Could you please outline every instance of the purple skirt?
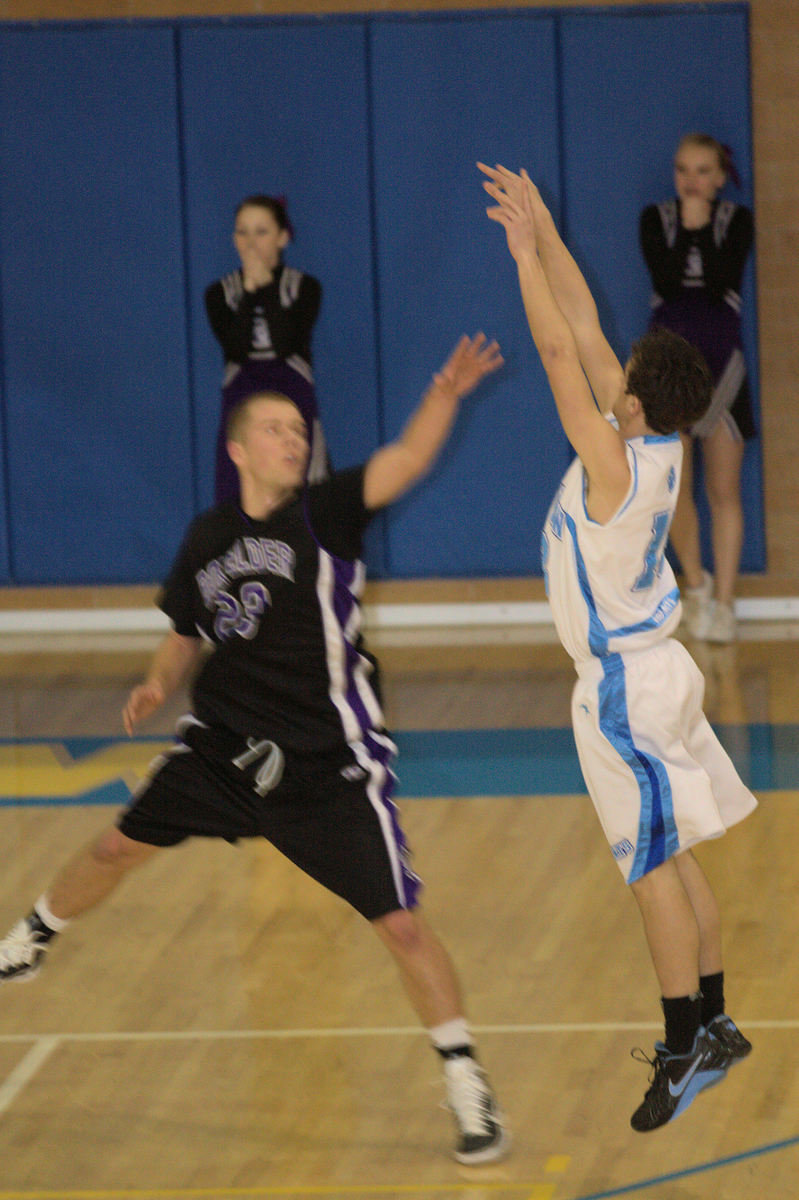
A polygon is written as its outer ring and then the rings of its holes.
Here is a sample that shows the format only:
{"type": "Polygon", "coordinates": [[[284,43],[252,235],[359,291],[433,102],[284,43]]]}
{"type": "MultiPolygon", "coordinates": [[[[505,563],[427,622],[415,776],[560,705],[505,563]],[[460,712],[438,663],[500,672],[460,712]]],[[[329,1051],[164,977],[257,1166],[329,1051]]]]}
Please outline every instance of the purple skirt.
{"type": "MultiPolygon", "coordinates": [[[[716,391],[711,408],[719,420],[724,413],[732,420],[742,438],[747,439],[756,436],[748,379],[742,368],[737,374],[729,369],[738,361],[743,368],[743,353],[740,316],[728,303],[712,301],[703,289],[683,288],[676,298],[660,303],[653,311],[649,327],[664,327],[680,335],[702,352],[708,364],[716,391]],[[734,387],[722,399],[718,390],[728,387],[730,378],[735,379],[734,387]]],[[[706,436],[709,429],[702,427],[700,436],[706,436]]]]}
{"type": "Polygon", "coordinates": [[[215,480],[215,503],[239,497],[239,483],[237,471],[227,452],[225,429],[229,412],[241,399],[257,391],[272,391],[285,395],[297,405],[306,422],[311,442],[311,464],[322,458],[326,467],[320,474],[318,470],[315,476],[320,477],[327,473],[327,460],[320,428],[314,387],[308,380],[283,359],[262,360],[248,360],[222,390],[221,410],[217,438],[215,480]]]}

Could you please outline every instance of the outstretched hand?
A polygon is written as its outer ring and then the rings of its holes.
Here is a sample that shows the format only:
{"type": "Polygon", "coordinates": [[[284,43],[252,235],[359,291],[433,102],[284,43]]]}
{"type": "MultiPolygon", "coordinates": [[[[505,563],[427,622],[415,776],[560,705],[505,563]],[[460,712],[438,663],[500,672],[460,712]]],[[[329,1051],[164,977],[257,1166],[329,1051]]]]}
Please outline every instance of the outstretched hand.
{"type": "Polygon", "coordinates": [[[536,250],[536,204],[542,204],[538,191],[525,170],[517,174],[498,164],[495,169],[478,162],[478,168],[489,178],[483,181],[483,187],[497,203],[486,210],[487,216],[505,228],[509,249],[514,258],[536,250]]]}
{"type": "Polygon", "coordinates": [[[459,399],[474,389],[481,380],[501,367],[504,363],[497,341],[488,342],[484,334],[478,333],[472,339],[465,335],[461,338],[447,361],[432,378],[435,386],[453,391],[459,399]]]}
{"type": "MultiPolygon", "coordinates": [[[[523,177],[526,177],[526,171],[519,173],[514,173],[507,168],[499,164],[492,168],[478,160],[477,165],[479,170],[486,175],[496,188],[511,195],[516,194],[520,195],[523,189],[523,177]]],[[[483,186],[487,186],[485,180],[483,186]]]]}
{"type": "Polygon", "coordinates": [[[393,502],[428,471],[448,436],[457,414],[461,398],[475,388],[482,379],[502,366],[503,360],[496,341],[488,342],[484,334],[478,333],[473,338],[462,336],[448,359],[434,376],[420,403],[409,419],[400,437],[377,450],[368,461],[364,474],[363,497],[367,509],[377,509],[393,502]]]}

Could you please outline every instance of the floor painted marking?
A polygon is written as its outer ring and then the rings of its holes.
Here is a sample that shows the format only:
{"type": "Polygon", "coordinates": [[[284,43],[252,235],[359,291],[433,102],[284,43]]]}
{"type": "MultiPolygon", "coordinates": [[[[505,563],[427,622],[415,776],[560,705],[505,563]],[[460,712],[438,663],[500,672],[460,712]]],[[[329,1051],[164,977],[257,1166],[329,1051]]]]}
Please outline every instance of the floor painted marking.
{"type": "Polygon", "coordinates": [[[571,1156],[561,1154],[559,1155],[551,1155],[547,1160],[544,1167],[545,1173],[562,1173],[566,1171],[571,1163],[571,1156]]]}
{"type": "Polygon", "coordinates": [[[513,1194],[523,1194],[526,1200],[551,1200],[555,1184],[488,1182],[405,1185],[361,1185],[273,1186],[257,1187],[132,1189],[0,1191],[0,1200],[171,1200],[226,1200],[239,1197],[301,1197],[338,1196],[348,1200],[352,1195],[361,1197],[396,1195],[426,1196],[436,1194],[456,1194],[476,1200],[487,1192],[513,1194]]]}
{"type": "MultiPolygon", "coordinates": [[[[10,1191],[0,1191],[0,1200],[170,1200],[223,1200],[236,1197],[274,1197],[359,1196],[458,1194],[466,1196],[490,1192],[511,1194],[526,1193],[526,1200],[551,1200],[555,1185],[551,1184],[482,1181],[471,1183],[454,1183],[443,1185],[325,1185],[304,1187],[294,1186],[285,1187],[157,1189],[10,1191]]],[[[750,1149],[740,1153],[658,1176],[651,1177],[615,1188],[574,1197],[573,1200],[613,1200],[618,1197],[745,1161],[799,1145],[798,1136],[750,1149]]]]}
{"type": "MultiPolygon", "coordinates": [[[[393,736],[399,748],[400,795],[407,799],[415,797],[518,796],[584,796],[586,791],[569,726],[519,729],[395,730],[393,736]]],[[[132,788],[145,775],[154,754],[171,744],[168,738],[73,737],[69,738],[0,738],[0,807],[97,805],[126,803],[132,788]]],[[[745,725],[713,725],[716,733],[747,784],[756,792],[795,789],[799,784],[799,724],[754,723],[745,725]]]]}
{"type": "Polygon", "coordinates": [[[766,1144],[747,1151],[669,1173],[649,1178],[608,1190],[586,1194],[572,1200],[608,1200],[677,1180],[710,1171],[799,1145],[799,1135],[782,1141],[766,1144]]]}
{"type": "MultiPolygon", "coordinates": [[[[81,1042],[256,1040],[280,1040],[394,1036],[427,1036],[422,1026],[396,1027],[348,1027],[226,1030],[175,1030],[68,1032],[49,1034],[26,1033],[0,1034],[0,1044],[60,1041],[71,1043],[81,1042]]],[[[645,1032],[662,1030],[662,1022],[600,1022],[596,1023],[555,1023],[496,1025],[473,1025],[472,1029],[475,1034],[529,1034],[645,1032]]],[[[799,1029],[799,1019],[784,1020],[741,1020],[741,1027],[770,1031],[799,1029]]],[[[0,1200],[5,1198],[0,1191],[0,1200]]]]}
{"type": "Polygon", "coordinates": [[[4,1113],[13,1103],[19,1094],[57,1047],[61,1039],[55,1035],[45,1035],[37,1039],[34,1045],[17,1066],[0,1086],[0,1114],[4,1113]]]}

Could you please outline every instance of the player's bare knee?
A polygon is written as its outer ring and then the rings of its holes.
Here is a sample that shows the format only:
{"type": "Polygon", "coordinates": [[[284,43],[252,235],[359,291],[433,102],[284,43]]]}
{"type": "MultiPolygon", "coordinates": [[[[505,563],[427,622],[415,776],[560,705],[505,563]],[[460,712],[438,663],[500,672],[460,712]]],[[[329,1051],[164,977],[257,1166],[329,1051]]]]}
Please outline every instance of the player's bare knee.
{"type": "Polygon", "coordinates": [[[97,865],[106,869],[124,871],[132,868],[149,856],[155,848],[130,839],[114,826],[100,835],[90,847],[90,854],[97,865]]]}
{"type": "Polygon", "coordinates": [[[392,951],[402,954],[412,954],[419,951],[424,943],[423,932],[413,910],[402,909],[389,913],[373,922],[378,933],[392,951]]]}
{"type": "Polygon", "coordinates": [[[673,864],[665,863],[630,883],[630,889],[639,905],[643,908],[659,902],[663,894],[663,889],[667,882],[667,877],[671,872],[667,869],[671,866],[673,870],[673,864]]]}

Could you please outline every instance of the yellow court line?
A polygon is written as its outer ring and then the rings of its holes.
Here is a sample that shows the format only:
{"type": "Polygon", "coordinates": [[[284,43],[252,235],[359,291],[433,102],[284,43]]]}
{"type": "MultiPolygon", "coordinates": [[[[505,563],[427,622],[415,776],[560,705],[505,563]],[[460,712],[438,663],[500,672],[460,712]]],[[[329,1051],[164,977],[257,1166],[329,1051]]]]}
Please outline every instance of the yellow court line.
{"type": "Polygon", "coordinates": [[[154,758],[169,748],[170,742],[116,742],[74,760],[59,743],[0,745],[0,796],[24,799],[41,797],[76,798],[93,789],[112,783],[117,780],[129,781],[132,775],[136,783],[146,775],[154,758]]]}
{"type": "Polygon", "coordinates": [[[472,1183],[401,1185],[333,1185],[201,1188],[67,1190],[0,1191],[0,1200],[231,1200],[238,1197],[257,1197],[380,1196],[394,1194],[413,1195],[451,1193],[466,1197],[488,1192],[514,1194],[524,1194],[526,1200],[551,1200],[555,1185],[530,1182],[517,1183],[476,1180],[472,1183]]]}

